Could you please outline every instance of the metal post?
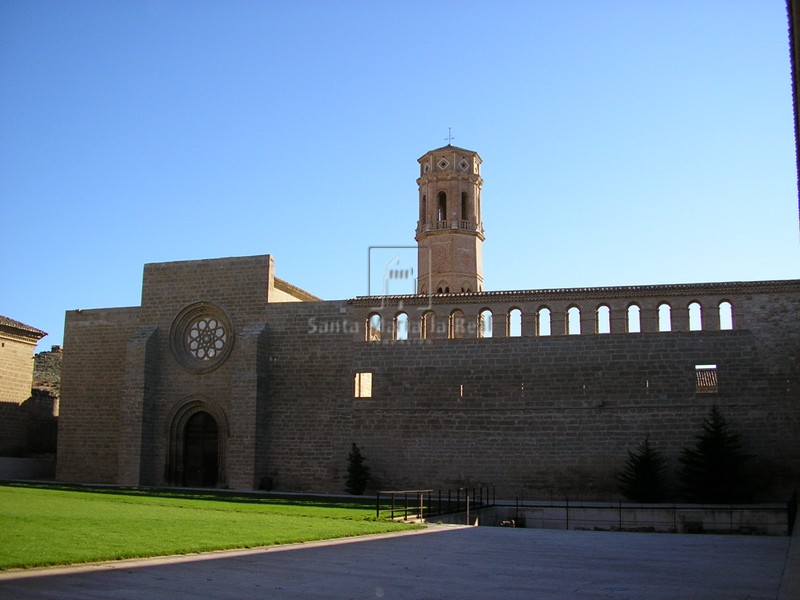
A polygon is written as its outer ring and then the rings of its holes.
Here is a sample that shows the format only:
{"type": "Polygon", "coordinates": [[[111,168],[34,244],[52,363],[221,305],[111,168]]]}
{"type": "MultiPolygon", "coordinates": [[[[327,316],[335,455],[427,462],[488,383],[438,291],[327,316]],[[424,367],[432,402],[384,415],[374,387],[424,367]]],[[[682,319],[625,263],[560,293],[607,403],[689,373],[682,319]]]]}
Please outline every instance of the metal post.
{"type": "Polygon", "coordinates": [[[380,518],[380,492],[377,492],[376,497],[376,518],[380,518]]]}
{"type": "Polygon", "coordinates": [[[408,513],[408,496],[407,492],[404,492],[404,521],[408,520],[407,519],[408,513]]]}
{"type": "Polygon", "coordinates": [[[470,507],[470,503],[469,498],[470,500],[469,492],[466,492],[466,524],[470,526],[470,516],[469,512],[470,507]]]}

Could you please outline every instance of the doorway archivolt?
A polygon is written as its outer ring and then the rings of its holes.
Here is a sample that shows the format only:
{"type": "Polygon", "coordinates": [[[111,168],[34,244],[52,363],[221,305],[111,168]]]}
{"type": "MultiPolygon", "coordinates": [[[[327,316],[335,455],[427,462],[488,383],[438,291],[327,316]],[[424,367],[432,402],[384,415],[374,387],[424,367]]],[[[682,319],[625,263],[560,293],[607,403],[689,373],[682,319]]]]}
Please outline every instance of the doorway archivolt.
{"type": "Polygon", "coordinates": [[[167,480],[170,485],[193,487],[225,487],[227,480],[226,466],[227,460],[227,442],[229,435],[228,423],[223,410],[210,400],[195,396],[181,403],[173,410],[168,419],[169,429],[169,443],[167,461],[167,480]]]}

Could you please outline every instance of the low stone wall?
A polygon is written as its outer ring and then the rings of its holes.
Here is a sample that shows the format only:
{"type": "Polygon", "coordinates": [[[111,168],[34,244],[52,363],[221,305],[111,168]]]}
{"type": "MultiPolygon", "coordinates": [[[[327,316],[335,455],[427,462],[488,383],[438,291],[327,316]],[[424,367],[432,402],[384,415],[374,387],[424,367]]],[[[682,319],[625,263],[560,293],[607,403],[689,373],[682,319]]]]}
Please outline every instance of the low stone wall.
{"type": "Polygon", "coordinates": [[[55,459],[14,458],[0,457],[0,480],[33,480],[52,479],[55,475],[55,459]]]}
{"type": "MultiPolygon", "coordinates": [[[[471,511],[468,524],[486,526],[506,526],[547,529],[578,530],[631,531],[678,533],[748,534],[757,535],[788,535],[788,517],[785,504],[744,505],[737,506],[721,505],[640,505],[609,503],[557,503],[527,504],[523,506],[507,504],[471,511]]],[[[433,517],[431,521],[455,524],[464,524],[468,521],[464,512],[455,514],[433,517]]]]}

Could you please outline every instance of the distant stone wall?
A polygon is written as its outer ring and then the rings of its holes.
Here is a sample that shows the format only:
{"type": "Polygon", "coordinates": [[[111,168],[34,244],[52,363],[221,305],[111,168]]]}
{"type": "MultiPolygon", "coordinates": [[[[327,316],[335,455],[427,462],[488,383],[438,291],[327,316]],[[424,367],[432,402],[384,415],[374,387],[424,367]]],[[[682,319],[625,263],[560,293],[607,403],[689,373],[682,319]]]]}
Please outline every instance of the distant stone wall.
{"type": "Polygon", "coordinates": [[[52,346],[50,351],[43,351],[35,354],[34,358],[33,379],[33,387],[41,389],[47,389],[57,397],[60,393],[61,370],[62,358],[62,350],[61,346],[52,346]]]}

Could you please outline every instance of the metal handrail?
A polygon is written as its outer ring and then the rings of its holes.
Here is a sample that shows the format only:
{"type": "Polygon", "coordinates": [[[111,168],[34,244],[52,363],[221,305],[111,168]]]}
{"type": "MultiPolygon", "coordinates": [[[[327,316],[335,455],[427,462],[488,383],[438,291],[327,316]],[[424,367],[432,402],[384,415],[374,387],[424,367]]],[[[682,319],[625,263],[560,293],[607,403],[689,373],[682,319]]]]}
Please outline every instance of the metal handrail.
{"type": "Polygon", "coordinates": [[[484,508],[495,505],[495,489],[487,486],[476,488],[458,488],[453,495],[453,490],[446,490],[446,497],[441,490],[437,490],[434,498],[434,490],[430,489],[398,490],[383,490],[376,492],[376,517],[380,519],[382,497],[390,500],[390,517],[395,520],[395,515],[402,515],[403,519],[407,521],[409,516],[425,519],[433,516],[460,512],[464,510],[484,508]],[[409,504],[409,497],[414,501],[413,506],[409,504]],[[398,506],[398,499],[402,499],[402,505],[398,506]]]}

